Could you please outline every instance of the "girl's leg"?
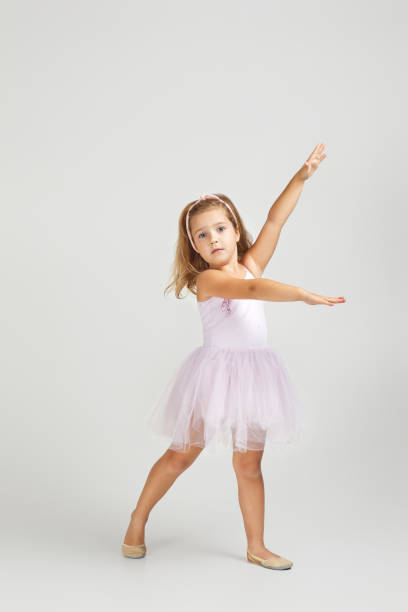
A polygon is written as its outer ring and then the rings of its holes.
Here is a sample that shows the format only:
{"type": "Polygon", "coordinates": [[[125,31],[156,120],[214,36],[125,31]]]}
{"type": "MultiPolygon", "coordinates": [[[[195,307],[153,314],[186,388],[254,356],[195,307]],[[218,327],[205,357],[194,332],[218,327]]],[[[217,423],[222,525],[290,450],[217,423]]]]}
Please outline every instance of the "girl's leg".
{"type": "Polygon", "coordinates": [[[131,520],[124,539],[124,544],[132,545],[136,545],[144,543],[145,526],[152,508],[167,491],[180,474],[186,470],[195,460],[203,449],[196,446],[192,446],[185,452],[181,452],[168,449],[151,468],[135,509],[131,514],[131,520]]]}
{"type": "Polygon", "coordinates": [[[237,478],[239,503],[243,517],[245,530],[247,539],[247,548],[254,555],[264,558],[280,557],[265,547],[264,540],[264,508],[265,504],[264,483],[261,468],[261,462],[264,450],[256,451],[249,450],[245,452],[233,451],[233,467],[237,478]]]}

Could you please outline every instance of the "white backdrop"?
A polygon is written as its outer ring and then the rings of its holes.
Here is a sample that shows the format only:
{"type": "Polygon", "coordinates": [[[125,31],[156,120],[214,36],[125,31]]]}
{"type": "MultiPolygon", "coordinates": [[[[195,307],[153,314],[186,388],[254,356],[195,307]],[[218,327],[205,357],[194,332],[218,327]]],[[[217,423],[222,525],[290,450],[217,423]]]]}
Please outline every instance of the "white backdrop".
{"type": "Polygon", "coordinates": [[[8,610],[35,609],[117,610],[118,602],[154,610],[277,608],[291,610],[404,609],[403,537],[406,533],[406,340],[406,153],[406,5],[402,2],[285,2],[208,0],[204,2],[2,1],[1,10],[2,111],[1,116],[1,250],[2,562],[8,577],[1,591],[8,610]],[[143,560],[124,559],[119,551],[130,516],[150,468],[169,445],[148,431],[144,418],[179,364],[203,340],[194,296],[182,301],[162,295],[168,283],[181,208],[204,192],[222,191],[233,199],[254,239],[274,201],[319,141],[326,143],[327,158],[308,181],[264,276],[329,296],[345,295],[347,302],[331,308],[300,303],[265,303],[271,342],[287,365],[307,410],[307,430],[301,442],[279,454],[265,453],[262,464],[266,491],[265,545],[295,562],[291,572],[267,572],[246,562],[246,542],[230,454],[209,455],[204,451],[153,509],[146,530],[147,557],[143,560]]]}

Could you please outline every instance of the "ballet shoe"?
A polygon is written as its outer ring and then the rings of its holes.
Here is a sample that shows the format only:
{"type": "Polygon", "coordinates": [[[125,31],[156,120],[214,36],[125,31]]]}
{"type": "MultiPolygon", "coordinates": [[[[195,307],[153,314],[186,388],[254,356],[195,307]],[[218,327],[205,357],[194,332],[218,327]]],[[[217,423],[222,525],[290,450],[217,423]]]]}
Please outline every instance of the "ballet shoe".
{"type": "Polygon", "coordinates": [[[281,570],[288,569],[292,567],[293,563],[287,559],[279,556],[279,559],[274,558],[264,559],[256,556],[252,554],[247,549],[247,558],[249,562],[260,565],[269,569],[281,570]]]}
{"type": "Polygon", "coordinates": [[[121,547],[123,555],[126,557],[133,558],[141,558],[145,556],[146,554],[146,547],[144,543],[139,545],[128,545],[123,543],[121,547]]]}

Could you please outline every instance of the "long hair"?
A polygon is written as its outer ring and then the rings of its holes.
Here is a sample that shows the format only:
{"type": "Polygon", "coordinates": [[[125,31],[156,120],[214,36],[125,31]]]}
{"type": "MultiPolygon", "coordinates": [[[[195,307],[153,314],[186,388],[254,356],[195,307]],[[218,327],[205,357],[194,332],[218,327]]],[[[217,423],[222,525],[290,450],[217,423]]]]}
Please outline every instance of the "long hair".
{"type": "MultiPolygon", "coordinates": [[[[199,253],[194,250],[190,242],[186,229],[186,213],[195,200],[185,206],[180,215],[178,225],[178,239],[176,245],[174,262],[172,268],[171,282],[166,287],[164,291],[164,295],[173,290],[177,299],[182,299],[186,296],[180,296],[183,289],[185,286],[192,294],[197,295],[196,284],[196,279],[199,273],[204,270],[209,268],[209,264],[203,259],[199,253]]],[[[238,227],[228,207],[223,205],[216,199],[204,199],[194,206],[189,216],[189,222],[195,216],[207,210],[215,208],[220,208],[223,210],[235,229],[239,230],[240,238],[237,244],[237,251],[238,261],[240,261],[245,252],[252,246],[252,237],[246,229],[242,220],[234,204],[225,194],[219,193],[214,193],[220,198],[227,202],[236,216],[238,227]]]]}

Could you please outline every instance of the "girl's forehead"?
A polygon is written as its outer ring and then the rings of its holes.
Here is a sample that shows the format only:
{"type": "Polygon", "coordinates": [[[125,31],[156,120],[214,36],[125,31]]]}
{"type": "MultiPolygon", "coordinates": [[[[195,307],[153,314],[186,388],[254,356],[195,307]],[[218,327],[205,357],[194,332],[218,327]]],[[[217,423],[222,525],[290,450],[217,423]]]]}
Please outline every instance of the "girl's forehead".
{"type": "Polygon", "coordinates": [[[193,216],[190,223],[192,227],[197,228],[202,226],[215,224],[219,222],[227,222],[228,218],[223,210],[219,207],[211,210],[201,212],[193,216]]]}

